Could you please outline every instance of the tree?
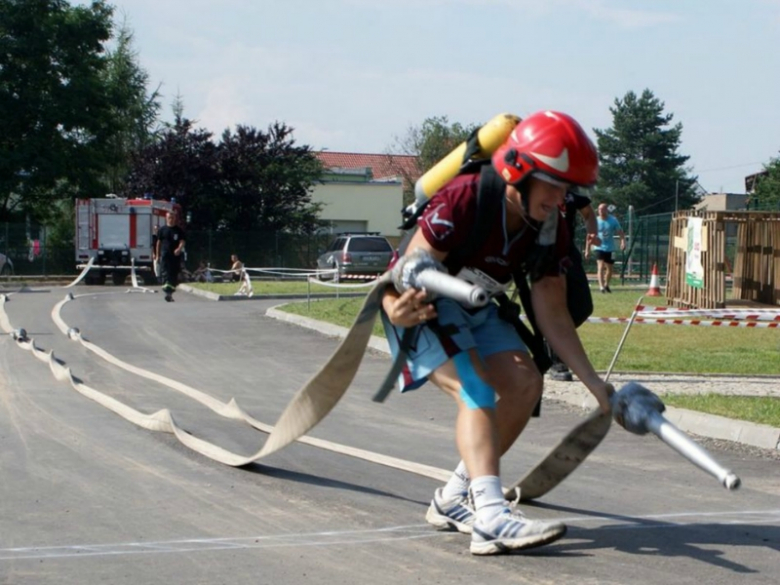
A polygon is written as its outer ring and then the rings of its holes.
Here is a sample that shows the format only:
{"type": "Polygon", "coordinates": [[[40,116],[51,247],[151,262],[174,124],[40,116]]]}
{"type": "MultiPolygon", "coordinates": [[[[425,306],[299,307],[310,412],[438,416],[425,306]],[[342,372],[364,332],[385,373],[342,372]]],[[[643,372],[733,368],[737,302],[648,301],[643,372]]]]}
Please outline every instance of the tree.
{"type": "Polygon", "coordinates": [[[780,209],[780,157],[769,160],[771,162],[764,166],[765,175],[763,175],[757,180],[754,193],[751,196],[751,209],[754,208],[762,210],[776,210],[780,209]]]}
{"type": "Polygon", "coordinates": [[[9,219],[12,213],[28,212],[38,219],[45,219],[54,210],[53,202],[80,193],[101,192],[100,181],[105,162],[106,141],[116,128],[111,115],[112,102],[103,82],[106,63],[103,44],[110,38],[112,9],[101,0],[94,1],[88,6],[70,7],[65,0],[0,0],[0,221],[9,219]]]}
{"type": "Polygon", "coordinates": [[[417,164],[416,173],[411,173],[408,168],[399,164],[395,166],[404,180],[405,185],[404,194],[404,205],[412,202],[414,198],[413,188],[416,180],[459,145],[466,140],[473,130],[481,126],[477,124],[465,126],[457,122],[450,124],[447,116],[426,118],[420,126],[410,126],[403,138],[396,137],[394,141],[394,149],[400,154],[414,156],[417,164]]]}
{"type": "Polygon", "coordinates": [[[148,194],[156,199],[175,200],[183,206],[192,217],[190,227],[197,229],[214,229],[225,212],[219,193],[220,181],[218,170],[218,148],[212,139],[212,134],[206,130],[195,128],[192,121],[182,117],[180,110],[175,113],[175,122],[159,133],[154,142],[139,150],[132,158],[121,194],[126,197],[140,197],[148,194]]]}
{"type": "Polygon", "coordinates": [[[678,153],[681,140],[682,124],[678,123],[672,126],[673,114],[664,114],[664,103],[657,99],[649,89],[645,89],[639,97],[633,92],[629,92],[621,99],[616,99],[610,110],[613,116],[613,127],[604,130],[594,129],[597,136],[600,164],[600,178],[594,196],[597,201],[610,203],[624,209],[632,204],[637,213],[658,213],[688,208],[698,200],[694,187],[697,177],[688,175],[688,171],[684,166],[689,157],[678,153]]]}
{"type": "Polygon", "coordinates": [[[319,217],[320,205],[311,203],[311,187],[321,179],[323,170],[320,162],[308,146],[296,146],[292,137],[293,129],[277,122],[269,126],[267,134],[252,127],[239,125],[234,132],[227,130],[223,132],[219,156],[220,162],[221,194],[227,206],[224,218],[228,226],[236,230],[248,230],[261,229],[271,232],[284,231],[291,233],[312,233],[320,227],[319,217]]]}
{"type": "Polygon", "coordinates": [[[319,206],[311,202],[310,188],[322,177],[322,165],[308,146],[296,146],[292,137],[293,129],[279,123],[272,124],[266,133],[247,126],[237,126],[235,133],[225,129],[220,144],[213,143],[211,132],[195,128],[192,121],[181,117],[182,108],[181,99],[175,103],[175,123],[160,133],[158,140],[145,148],[136,156],[126,182],[126,196],[139,196],[148,193],[157,199],[176,199],[190,216],[190,229],[285,231],[291,233],[313,233],[319,226],[319,206]]]}
{"type": "Polygon", "coordinates": [[[103,73],[104,82],[110,96],[111,112],[118,127],[107,142],[107,166],[104,179],[107,192],[118,193],[123,189],[123,183],[128,171],[132,156],[152,142],[157,129],[160,100],[159,86],[154,91],[148,92],[149,78],[148,73],[139,65],[137,52],[133,49],[133,33],[124,21],[115,35],[115,47],[107,53],[107,66],[103,73]]]}

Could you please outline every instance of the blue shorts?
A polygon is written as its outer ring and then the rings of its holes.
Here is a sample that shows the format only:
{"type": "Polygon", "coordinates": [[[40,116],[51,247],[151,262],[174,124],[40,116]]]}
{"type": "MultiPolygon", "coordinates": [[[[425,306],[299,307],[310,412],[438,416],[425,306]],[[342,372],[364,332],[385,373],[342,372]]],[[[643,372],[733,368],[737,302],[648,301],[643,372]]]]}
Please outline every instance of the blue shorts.
{"type": "MultiPolygon", "coordinates": [[[[437,334],[429,323],[417,326],[406,360],[406,363],[399,377],[399,386],[402,392],[418,388],[426,382],[429,375],[460,352],[476,348],[481,358],[506,351],[516,351],[528,353],[527,348],[512,325],[500,318],[498,314],[498,306],[492,302],[485,307],[474,311],[467,310],[457,302],[447,298],[440,298],[435,301],[439,333],[437,334]]],[[[401,338],[405,330],[392,325],[382,310],[382,320],[393,358],[397,357],[401,338]]]]}

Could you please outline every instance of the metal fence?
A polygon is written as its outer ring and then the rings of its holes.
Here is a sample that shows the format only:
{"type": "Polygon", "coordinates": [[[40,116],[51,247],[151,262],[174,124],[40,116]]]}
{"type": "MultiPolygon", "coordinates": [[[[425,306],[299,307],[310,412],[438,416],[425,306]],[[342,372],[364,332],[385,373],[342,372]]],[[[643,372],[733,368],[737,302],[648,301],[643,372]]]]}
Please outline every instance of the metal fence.
{"type": "Polygon", "coordinates": [[[0,273],[5,274],[31,275],[73,274],[75,270],[75,251],[73,245],[65,246],[52,244],[52,230],[36,224],[29,223],[6,223],[0,224],[0,252],[3,256],[0,260],[0,273]]]}
{"type": "Polygon", "coordinates": [[[230,256],[235,253],[246,267],[314,268],[318,257],[333,240],[334,236],[327,234],[306,236],[294,235],[284,233],[190,231],[186,233],[187,266],[194,269],[202,261],[208,263],[215,268],[230,268],[230,256]]]}
{"type": "MultiPolygon", "coordinates": [[[[672,217],[672,213],[659,214],[636,217],[627,215],[623,217],[616,213],[617,217],[626,236],[626,250],[621,252],[619,248],[619,239],[616,237],[614,275],[624,281],[631,280],[637,280],[643,283],[649,281],[653,265],[657,265],[659,275],[663,278],[666,273],[670,228],[672,217]]],[[[585,226],[580,222],[575,235],[577,243],[580,247],[585,240],[585,226]]],[[[592,255],[585,263],[586,272],[591,273],[596,273],[596,262],[592,255]]]]}
{"type": "MultiPolygon", "coordinates": [[[[626,250],[615,254],[616,261],[614,271],[614,275],[624,281],[649,282],[653,266],[657,266],[660,281],[666,280],[670,240],[670,232],[673,213],[664,213],[630,218],[618,217],[626,235],[626,250]]],[[[725,269],[728,276],[732,274],[737,252],[737,223],[726,222],[725,231],[725,269]]],[[[585,240],[585,226],[581,224],[577,228],[576,241],[578,245],[585,240]]],[[[586,262],[586,272],[596,273],[596,263],[593,257],[586,262]]],[[[616,240],[616,250],[620,249],[616,240]]]]}
{"type": "MultiPolygon", "coordinates": [[[[230,254],[236,254],[247,267],[315,268],[318,257],[331,242],[334,236],[328,234],[301,236],[283,233],[219,231],[193,231],[186,232],[186,267],[193,271],[202,260],[214,268],[230,268],[230,254]]],[[[28,223],[14,224],[0,224],[0,253],[11,259],[14,273],[18,275],[70,275],[76,273],[75,249],[73,243],[57,243],[57,238],[50,228],[28,223]]],[[[616,253],[615,276],[626,280],[649,281],[653,265],[657,265],[661,280],[666,277],[670,229],[672,214],[668,213],[635,217],[615,213],[626,235],[626,251],[616,253]]],[[[727,272],[731,273],[736,253],[736,229],[727,231],[726,254],[727,272]]],[[[580,248],[585,239],[585,226],[579,221],[575,240],[580,248]]],[[[591,257],[586,263],[586,270],[592,275],[596,270],[596,260],[591,257]]]]}
{"type": "MultiPolygon", "coordinates": [[[[202,260],[214,268],[230,268],[230,256],[235,253],[247,267],[315,268],[317,256],[323,253],[334,237],[328,234],[307,236],[292,235],[284,233],[192,231],[186,232],[186,267],[193,271],[202,260]]],[[[3,265],[0,257],[0,272],[7,274],[12,273],[16,275],[76,275],[75,245],[71,242],[63,243],[51,228],[37,225],[4,223],[0,225],[0,253],[11,261],[3,265]]]]}

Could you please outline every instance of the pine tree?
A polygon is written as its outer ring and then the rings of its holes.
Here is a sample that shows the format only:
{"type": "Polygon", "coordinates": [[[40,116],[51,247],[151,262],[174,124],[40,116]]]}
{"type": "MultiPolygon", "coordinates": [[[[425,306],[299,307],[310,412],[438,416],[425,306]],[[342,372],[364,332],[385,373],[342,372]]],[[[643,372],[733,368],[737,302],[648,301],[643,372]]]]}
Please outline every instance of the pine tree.
{"type": "Polygon", "coordinates": [[[672,124],[673,114],[664,113],[664,103],[657,99],[649,89],[645,89],[639,97],[633,92],[629,92],[621,99],[615,99],[614,106],[610,110],[613,116],[613,127],[606,129],[594,129],[597,136],[600,161],[600,178],[594,197],[595,201],[613,204],[619,209],[626,209],[632,204],[637,213],[648,214],[665,212],[691,207],[699,198],[693,188],[697,178],[689,175],[685,165],[690,157],[679,154],[682,130],[682,123],[672,124]]]}

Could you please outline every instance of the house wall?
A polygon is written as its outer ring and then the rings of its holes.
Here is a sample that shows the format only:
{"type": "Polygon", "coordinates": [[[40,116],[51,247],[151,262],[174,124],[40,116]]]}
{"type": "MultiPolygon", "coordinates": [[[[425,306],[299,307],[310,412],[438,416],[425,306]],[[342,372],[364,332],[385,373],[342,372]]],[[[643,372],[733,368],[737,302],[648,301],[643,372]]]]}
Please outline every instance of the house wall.
{"type": "MultiPolygon", "coordinates": [[[[736,193],[713,193],[703,197],[701,201],[693,207],[698,211],[732,211],[743,210],[746,208],[748,195],[736,193]]],[[[726,237],[731,238],[736,237],[738,227],[736,223],[732,222],[726,222],[726,237]]]]}
{"type": "Polygon", "coordinates": [[[715,211],[725,211],[742,210],[746,208],[747,200],[747,194],[725,193],[713,193],[703,197],[701,201],[693,207],[698,210],[715,211]]]}
{"type": "Polygon", "coordinates": [[[402,186],[400,182],[364,182],[360,183],[348,182],[330,182],[313,187],[311,194],[313,202],[324,203],[320,218],[325,221],[335,222],[334,233],[339,232],[338,225],[355,226],[365,222],[365,231],[378,232],[387,237],[396,237],[400,235],[398,228],[401,218],[401,211],[403,204],[402,186]]]}

